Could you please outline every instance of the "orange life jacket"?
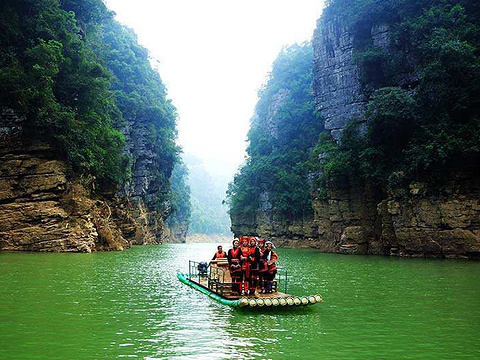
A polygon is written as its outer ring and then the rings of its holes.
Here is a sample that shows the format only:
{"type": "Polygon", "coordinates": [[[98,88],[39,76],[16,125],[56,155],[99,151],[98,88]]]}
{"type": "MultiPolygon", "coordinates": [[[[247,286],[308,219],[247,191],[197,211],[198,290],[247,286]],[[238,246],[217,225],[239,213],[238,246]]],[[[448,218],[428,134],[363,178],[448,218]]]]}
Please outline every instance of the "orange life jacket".
{"type": "Polygon", "coordinates": [[[215,258],[215,259],[226,258],[226,254],[224,250],[222,253],[220,253],[217,251],[215,255],[216,255],[215,258]]]}
{"type": "MultiPolygon", "coordinates": [[[[242,257],[243,256],[248,258],[250,256],[251,252],[251,248],[249,247],[243,247],[243,245],[240,249],[242,253],[242,257]]],[[[247,261],[249,260],[244,260],[244,262],[247,261]]]]}

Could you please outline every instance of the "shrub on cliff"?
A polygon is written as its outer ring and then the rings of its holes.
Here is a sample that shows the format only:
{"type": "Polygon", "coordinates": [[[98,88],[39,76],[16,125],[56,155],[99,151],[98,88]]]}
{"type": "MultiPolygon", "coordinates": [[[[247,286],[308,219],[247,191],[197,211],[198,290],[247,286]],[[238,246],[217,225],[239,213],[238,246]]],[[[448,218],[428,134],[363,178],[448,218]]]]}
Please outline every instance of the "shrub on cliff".
{"type": "Polygon", "coordinates": [[[74,13],[62,8],[58,0],[2,1],[0,8],[0,41],[2,48],[0,59],[0,100],[1,106],[15,109],[26,114],[30,125],[28,130],[38,138],[42,138],[50,142],[65,155],[74,172],[92,174],[101,179],[119,181],[126,172],[126,161],[123,151],[124,141],[123,136],[114,126],[120,115],[110,90],[110,75],[98,57],[91,49],[84,39],[84,34],[74,13]]]}
{"type": "Polygon", "coordinates": [[[329,152],[324,167],[325,173],[333,176],[355,171],[366,180],[390,188],[404,186],[415,180],[437,183],[453,164],[458,167],[459,160],[471,162],[480,157],[480,24],[480,7],[474,0],[448,0],[437,2],[418,0],[405,0],[394,2],[333,0],[325,16],[334,16],[340,8],[346,11],[348,23],[354,37],[358,39],[355,59],[363,70],[365,93],[369,98],[367,114],[368,130],[364,136],[357,131],[353,137],[347,138],[348,132],[340,143],[332,145],[336,150],[329,152]],[[372,26],[378,24],[387,24],[391,43],[385,48],[377,48],[367,41],[372,26]],[[376,64],[373,74],[371,67],[372,62],[376,64]]]}
{"type": "Polygon", "coordinates": [[[190,188],[188,185],[188,169],[184,162],[180,160],[176,163],[171,176],[171,194],[170,198],[171,208],[171,214],[166,222],[171,228],[178,227],[185,227],[185,234],[188,229],[191,215],[190,192],[190,188]]]}
{"type": "Polygon", "coordinates": [[[12,108],[27,115],[28,129],[32,137],[50,142],[66,159],[75,175],[87,174],[96,177],[99,183],[119,183],[127,180],[130,173],[129,159],[125,152],[125,138],[121,131],[127,120],[145,128],[150,135],[146,148],[157,155],[156,174],[159,194],[168,193],[170,176],[179,151],[175,144],[176,134],[176,110],[166,96],[166,90],[157,72],[150,67],[147,50],[139,46],[134,33],[113,20],[112,15],[101,0],[5,0],[0,3],[0,43],[2,47],[0,54],[0,106],[12,108]]]}
{"type": "Polygon", "coordinates": [[[314,113],[312,85],[312,48],[310,43],[284,48],[275,61],[268,79],[259,93],[259,98],[248,135],[249,144],[247,150],[248,158],[230,184],[227,196],[231,215],[253,215],[259,206],[261,194],[266,194],[276,210],[287,216],[296,217],[310,211],[310,188],[308,178],[309,166],[308,168],[309,153],[315,142],[322,127],[322,123],[314,113]]]}

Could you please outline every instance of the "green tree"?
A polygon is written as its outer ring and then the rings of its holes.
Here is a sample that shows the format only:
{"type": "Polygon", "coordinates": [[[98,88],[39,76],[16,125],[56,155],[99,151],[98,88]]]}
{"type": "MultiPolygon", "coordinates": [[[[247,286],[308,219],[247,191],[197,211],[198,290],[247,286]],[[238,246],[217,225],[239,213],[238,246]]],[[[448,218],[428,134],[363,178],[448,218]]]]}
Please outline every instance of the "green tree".
{"type": "Polygon", "coordinates": [[[85,173],[92,174],[101,180],[117,182],[124,178],[127,163],[123,152],[124,138],[114,125],[119,113],[110,90],[110,76],[98,57],[83,39],[74,13],[64,10],[56,0],[25,0],[21,1],[5,0],[0,5],[0,42],[3,50],[0,55],[0,102],[3,107],[9,107],[27,115],[29,133],[37,135],[49,142],[63,154],[70,165],[73,173],[80,174],[85,173]]]}
{"type": "Polygon", "coordinates": [[[312,85],[312,66],[313,56],[311,43],[285,47],[274,62],[268,79],[259,93],[259,99],[255,109],[256,115],[253,119],[248,135],[249,144],[247,150],[249,157],[229,185],[227,200],[231,214],[253,215],[258,208],[260,195],[265,192],[269,194],[270,199],[276,209],[287,216],[296,217],[310,211],[311,197],[308,177],[309,169],[308,163],[310,150],[314,145],[323,126],[322,122],[314,113],[312,85]]]}
{"type": "Polygon", "coordinates": [[[166,223],[171,227],[173,227],[184,224],[188,227],[191,215],[190,187],[188,185],[188,169],[184,162],[181,160],[175,164],[171,178],[171,214],[166,223]]]}
{"type": "Polygon", "coordinates": [[[326,153],[327,160],[322,167],[326,176],[343,176],[354,170],[364,179],[390,189],[408,185],[412,181],[424,181],[437,187],[452,169],[459,169],[480,159],[480,81],[480,28],[478,20],[480,16],[480,7],[475,0],[445,0],[434,2],[423,0],[401,0],[393,2],[350,0],[331,1],[325,16],[331,16],[343,10],[353,35],[357,40],[355,58],[364,74],[365,92],[369,97],[366,118],[369,126],[366,135],[345,136],[339,144],[331,144],[331,140],[321,140],[336,150],[326,153]],[[373,24],[388,24],[391,45],[383,50],[372,46],[369,32],[373,24]],[[407,74],[413,80],[404,81],[407,74]]]}

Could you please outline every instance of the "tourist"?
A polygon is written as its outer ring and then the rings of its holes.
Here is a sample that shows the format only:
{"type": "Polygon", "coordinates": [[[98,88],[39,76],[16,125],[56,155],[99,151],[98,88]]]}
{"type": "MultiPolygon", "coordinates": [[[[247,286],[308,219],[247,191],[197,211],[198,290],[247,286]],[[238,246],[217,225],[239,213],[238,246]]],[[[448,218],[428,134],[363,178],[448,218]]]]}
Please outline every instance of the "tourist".
{"type": "Polygon", "coordinates": [[[260,254],[260,250],[257,244],[257,237],[250,237],[250,253],[249,260],[250,258],[251,270],[250,268],[251,273],[249,285],[249,295],[255,295],[255,292],[258,285],[258,280],[259,274],[258,272],[259,268],[260,254]]]}
{"type": "Polygon", "coordinates": [[[220,244],[217,248],[217,252],[214,255],[212,259],[213,260],[224,258],[228,257],[227,256],[226,252],[224,251],[222,246],[220,244]]]}
{"type": "Polygon", "coordinates": [[[251,280],[251,266],[250,255],[251,249],[249,245],[249,236],[242,236],[240,240],[241,244],[240,250],[241,256],[240,254],[242,269],[241,274],[242,288],[241,295],[248,295],[249,291],[249,284],[251,280]]]}
{"type": "Polygon", "coordinates": [[[240,292],[242,271],[241,266],[241,252],[239,248],[239,240],[235,239],[232,244],[233,248],[228,250],[227,257],[231,279],[232,279],[232,295],[238,295],[240,292]]]}
{"type": "Polygon", "coordinates": [[[266,261],[267,269],[264,273],[265,291],[267,293],[273,293],[273,281],[277,272],[276,262],[278,259],[278,255],[273,251],[274,245],[270,240],[265,243],[266,246],[262,258],[266,261]]]}
{"type": "Polygon", "coordinates": [[[263,254],[265,250],[265,239],[259,239],[257,242],[259,250],[259,255],[260,253],[258,264],[258,283],[257,285],[260,289],[260,293],[265,293],[264,275],[267,270],[268,270],[267,261],[263,258],[263,254]]]}

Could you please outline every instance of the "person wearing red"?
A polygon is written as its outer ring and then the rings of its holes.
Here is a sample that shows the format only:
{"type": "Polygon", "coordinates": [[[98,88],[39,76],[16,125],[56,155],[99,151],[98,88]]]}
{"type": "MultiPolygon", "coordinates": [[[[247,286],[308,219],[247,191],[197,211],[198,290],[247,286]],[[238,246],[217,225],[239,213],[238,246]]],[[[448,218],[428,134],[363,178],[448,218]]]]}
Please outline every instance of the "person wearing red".
{"type": "Polygon", "coordinates": [[[226,258],[227,256],[226,252],[224,251],[222,246],[220,244],[217,248],[217,252],[214,255],[212,259],[213,260],[219,259],[222,258],[226,258]]]}
{"type": "Polygon", "coordinates": [[[241,295],[249,295],[249,284],[251,280],[251,266],[250,255],[251,249],[249,245],[249,236],[241,236],[241,244],[240,248],[241,256],[242,279],[242,288],[241,295]]]}
{"type": "Polygon", "coordinates": [[[265,250],[265,239],[259,239],[257,242],[259,250],[259,254],[258,269],[258,282],[257,286],[259,287],[260,291],[260,293],[265,293],[265,289],[264,276],[265,273],[268,269],[267,263],[265,259],[263,259],[263,254],[265,250]]]}
{"type": "Polygon", "coordinates": [[[231,279],[232,279],[232,295],[239,295],[241,288],[241,278],[242,274],[241,261],[241,252],[239,246],[239,240],[235,239],[232,244],[233,248],[228,250],[227,257],[231,279]]]}
{"type": "Polygon", "coordinates": [[[266,263],[268,269],[264,272],[265,292],[268,293],[272,293],[273,289],[273,281],[276,275],[277,271],[276,261],[279,259],[278,255],[273,250],[274,244],[270,241],[266,241],[266,248],[263,253],[262,258],[266,263]]]}
{"type": "Polygon", "coordinates": [[[255,295],[255,292],[258,285],[259,274],[258,272],[259,268],[260,254],[260,250],[257,244],[257,238],[252,236],[250,239],[250,253],[249,258],[251,266],[250,273],[249,291],[249,295],[255,295]]]}

